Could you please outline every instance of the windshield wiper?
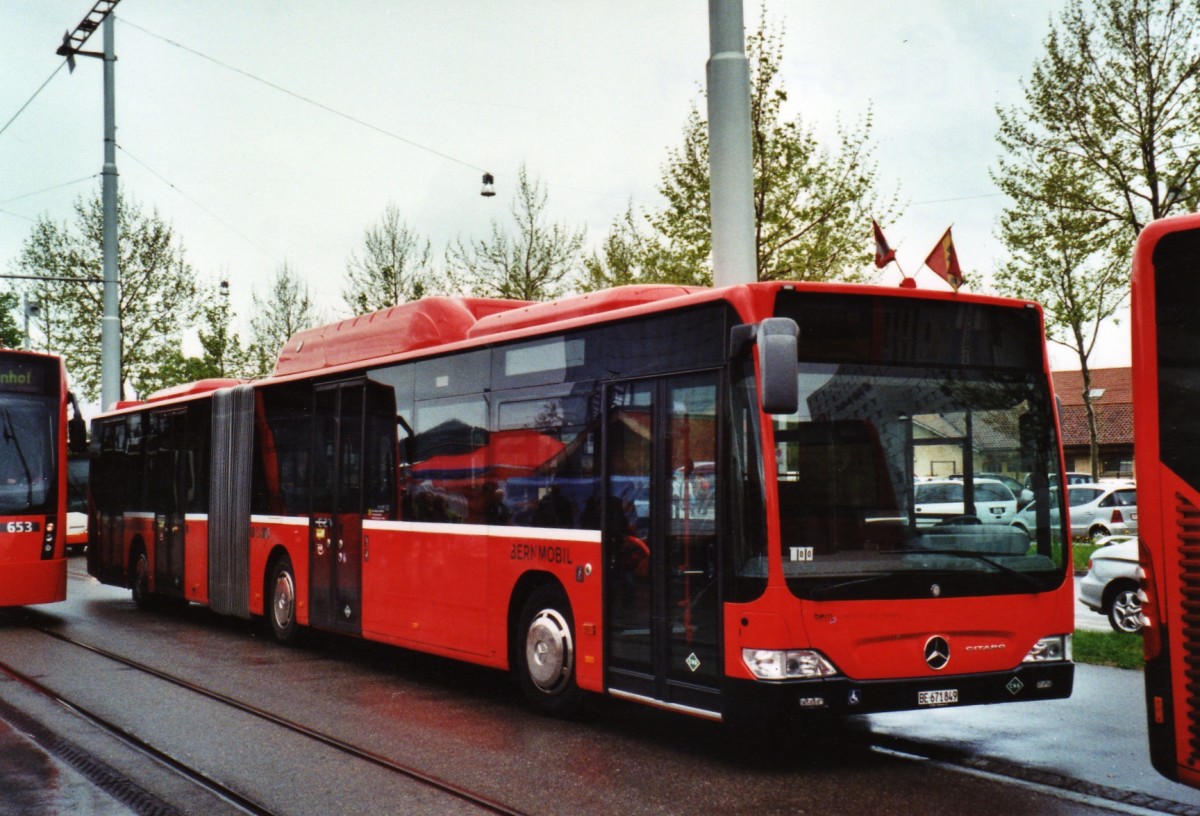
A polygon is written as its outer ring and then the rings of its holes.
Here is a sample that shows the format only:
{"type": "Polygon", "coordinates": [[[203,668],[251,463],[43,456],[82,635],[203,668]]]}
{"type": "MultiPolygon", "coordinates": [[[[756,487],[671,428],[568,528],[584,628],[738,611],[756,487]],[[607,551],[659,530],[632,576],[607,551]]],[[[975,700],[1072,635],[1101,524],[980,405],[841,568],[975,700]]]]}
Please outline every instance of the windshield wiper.
{"type": "Polygon", "coordinates": [[[809,593],[809,597],[814,600],[818,600],[836,591],[849,587],[864,586],[882,581],[896,576],[895,572],[888,572],[862,577],[857,577],[820,586],[809,593]]]}
{"type": "Polygon", "coordinates": [[[922,549],[912,551],[912,553],[949,555],[961,558],[968,558],[978,560],[991,566],[1002,573],[1016,577],[1027,583],[1031,587],[1036,590],[1043,590],[1042,584],[1029,574],[1016,570],[985,555],[977,552],[960,549],[922,549]]]}
{"type": "Polygon", "coordinates": [[[4,422],[3,438],[14,446],[24,472],[27,491],[27,508],[31,508],[34,504],[33,491],[33,480],[32,473],[14,426],[9,409],[6,406],[3,410],[4,422]]]}

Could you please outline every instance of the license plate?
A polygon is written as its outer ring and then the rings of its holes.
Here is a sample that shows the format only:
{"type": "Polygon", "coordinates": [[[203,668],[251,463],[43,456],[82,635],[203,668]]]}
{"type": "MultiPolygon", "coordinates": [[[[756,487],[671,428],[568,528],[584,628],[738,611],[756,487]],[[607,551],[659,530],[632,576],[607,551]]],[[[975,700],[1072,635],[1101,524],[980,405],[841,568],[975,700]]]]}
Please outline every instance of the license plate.
{"type": "Polygon", "coordinates": [[[918,706],[936,706],[954,704],[958,702],[959,698],[957,689],[947,689],[949,690],[918,691],[918,706]]]}

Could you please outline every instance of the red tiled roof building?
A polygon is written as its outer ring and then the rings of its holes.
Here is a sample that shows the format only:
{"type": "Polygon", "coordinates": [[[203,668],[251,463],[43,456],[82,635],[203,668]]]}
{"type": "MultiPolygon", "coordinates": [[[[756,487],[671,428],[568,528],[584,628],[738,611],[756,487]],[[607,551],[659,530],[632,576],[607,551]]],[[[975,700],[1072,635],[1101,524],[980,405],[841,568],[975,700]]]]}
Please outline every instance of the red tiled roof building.
{"type": "MultiPolygon", "coordinates": [[[[1092,400],[1096,414],[1100,459],[1100,477],[1133,478],[1133,417],[1131,368],[1090,369],[1092,400]]],[[[1089,437],[1087,419],[1083,396],[1082,371],[1052,371],[1055,393],[1060,402],[1060,416],[1066,471],[1090,472],[1089,437]]]]}

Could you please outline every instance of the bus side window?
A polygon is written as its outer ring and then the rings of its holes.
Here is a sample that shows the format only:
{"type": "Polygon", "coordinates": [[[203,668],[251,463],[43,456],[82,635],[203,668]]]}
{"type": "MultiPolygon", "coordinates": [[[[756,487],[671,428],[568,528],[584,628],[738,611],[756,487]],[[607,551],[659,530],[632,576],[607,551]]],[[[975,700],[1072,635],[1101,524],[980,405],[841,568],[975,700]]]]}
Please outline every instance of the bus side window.
{"type": "Polygon", "coordinates": [[[487,428],[488,405],[485,397],[463,397],[419,402],[416,407],[411,467],[408,491],[414,520],[453,523],[487,523],[483,490],[487,480],[489,434],[487,428]]]}

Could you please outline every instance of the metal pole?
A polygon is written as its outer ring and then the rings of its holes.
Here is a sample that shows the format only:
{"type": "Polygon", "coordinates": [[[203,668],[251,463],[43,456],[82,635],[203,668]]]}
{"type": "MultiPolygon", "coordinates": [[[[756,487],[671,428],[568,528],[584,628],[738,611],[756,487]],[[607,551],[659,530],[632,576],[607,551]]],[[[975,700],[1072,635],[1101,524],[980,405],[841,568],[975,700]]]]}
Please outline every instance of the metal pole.
{"type": "Polygon", "coordinates": [[[104,410],[110,410],[121,397],[121,328],[119,310],[118,227],[117,200],[117,173],[115,157],[115,57],[113,16],[109,15],[104,21],[104,163],[102,175],[103,235],[103,313],[101,329],[101,402],[104,410]]]}
{"type": "Polygon", "coordinates": [[[710,156],[710,197],[714,284],[720,286],[753,282],[757,280],[757,260],[753,196],[753,179],[750,110],[749,68],[744,49],[744,26],[741,0],[709,0],[710,40],[710,58],[707,65],[709,146],[710,156]]]}

